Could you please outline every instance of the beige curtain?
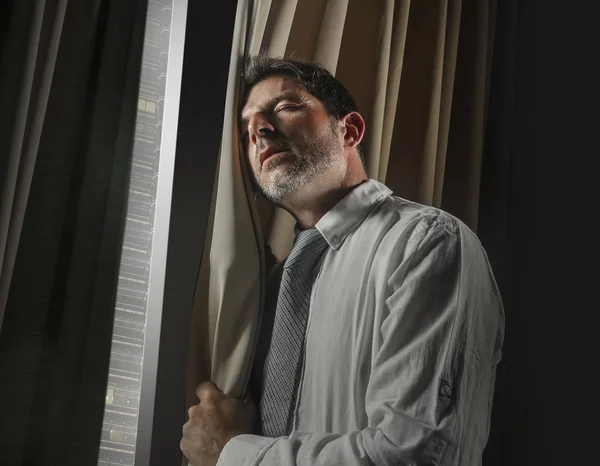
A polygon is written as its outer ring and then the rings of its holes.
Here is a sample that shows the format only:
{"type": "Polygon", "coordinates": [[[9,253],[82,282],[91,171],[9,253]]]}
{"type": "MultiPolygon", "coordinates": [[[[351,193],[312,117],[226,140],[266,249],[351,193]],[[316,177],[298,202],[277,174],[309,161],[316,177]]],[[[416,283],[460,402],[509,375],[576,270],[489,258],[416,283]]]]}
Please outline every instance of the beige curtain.
{"type": "Polygon", "coordinates": [[[292,245],[294,220],[286,212],[271,207],[264,199],[249,192],[244,174],[243,159],[239,157],[236,123],[237,88],[244,48],[251,55],[264,48],[270,56],[295,56],[319,62],[342,81],[354,96],[367,124],[365,144],[369,176],[387,184],[397,195],[448,210],[476,229],[487,82],[495,8],[492,0],[261,0],[253,3],[250,29],[246,31],[247,0],[240,0],[233,49],[223,137],[212,216],[212,231],[207,239],[195,304],[190,361],[189,402],[197,402],[192,391],[198,382],[210,378],[223,390],[238,395],[243,392],[250,364],[249,349],[255,338],[265,274],[262,243],[269,244],[278,258],[283,260],[292,245]]]}

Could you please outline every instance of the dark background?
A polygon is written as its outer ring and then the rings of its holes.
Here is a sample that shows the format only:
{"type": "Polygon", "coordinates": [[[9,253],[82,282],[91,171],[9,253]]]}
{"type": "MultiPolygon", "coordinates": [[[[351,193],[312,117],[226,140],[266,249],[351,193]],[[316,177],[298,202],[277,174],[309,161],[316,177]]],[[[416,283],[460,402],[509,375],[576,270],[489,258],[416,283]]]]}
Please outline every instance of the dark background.
{"type": "Polygon", "coordinates": [[[483,465],[528,465],[597,464],[598,411],[597,394],[598,348],[597,247],[598,175],[598,82],[595,62],[598,50],[597,4],[590,2],[535,2],[526,0],[499,2],[498,19],[484,157],[479,233],[498,277],[505,305],[507,324],[503,360],[498,369],[491,436],[483,465]]]}
{"type": "MultiPolygon", "coordinates": [[[[484,466],[598,464],[598,377],[598,288],[598,189],[597,168],[599,127],[597,89],[600,83],[594,70],[600,54],[596,2],[550,2],[519,0],[499,0],[485,143],[478,231],[498,279],[506,309],[506,335],[503,359],[498,369],[490,439],[485,454],[484,466]]],[[[203,29],[190,32],[211,51],[204,58],[225,70],[230,55],[230,42],[210,40],[224,35],[223,22],[210,20],[218,9],[231,11],[232,1],[194,12],[203,29]]],[[[166,385],[157,393],[157,418],[177,425],[155,424],[154,435],[178,436],[181,422],[170,410],[173,395],[181,387],[166,385]]],[[[176,177],[175,201],[185,201],[186,188],[210,192],[194,186],[194,177],[208,173],[212,177],[216,160],[197,158],[198,166],[190,167],[180,162],[176,177]]],[[[189,68],[183,86],[189,98],[200,98],[201,65],[189,68]]],[[[186,236],[185,212],[173,208],[174,235],[186,236]]],[[[171,273],[189,269],[199,257],[182,257],[169,263],[171,273]]],[[[185,328],[185,315],[170,315],[169,336],[177,335],[177,326],[185,328]]],[[[100,404],[83,423],[88,426],[102,424],[100,404]]],[[[162,379],[183,384],[183,366],[174,380],[163,363],[162,379]]],[[[175,304],[177,283],[166,283],[175,304]]],[[[177,355],[186,349],[182,342],[172,344],[177,355]]],[[[99,433],[99,428],[89,429],[88,443],[99,433]]],[[[12,400],[2,399],[0,417],[12,400]]],[[[8,3],[0,3],[0,17],[6,10],[8,3]]],[[[103,374],[107,366],[97,365],[97,374],[103,374]]],[[[53,430],[68,429],[68,425],[54,425],[53,430]]],[[[186,112],[197,107],[189,100],[186,112]]],[[[0,41],[4,36],[4,27],[0,27],[0,41]]],[[[0,450],[0,465],[6,464],[0,450]]],[[[104,349],[111,338],[106,334],[104,349]]],[[[99,359],[108,365],[108,356],[99,359]]],[[[104,383],[103,375],[94,379],[104,383]]],[[[45,464],[41,459],[30,464],[45,464]]],[[[184,131],[182,137],[193,137],[184,131]]]]}

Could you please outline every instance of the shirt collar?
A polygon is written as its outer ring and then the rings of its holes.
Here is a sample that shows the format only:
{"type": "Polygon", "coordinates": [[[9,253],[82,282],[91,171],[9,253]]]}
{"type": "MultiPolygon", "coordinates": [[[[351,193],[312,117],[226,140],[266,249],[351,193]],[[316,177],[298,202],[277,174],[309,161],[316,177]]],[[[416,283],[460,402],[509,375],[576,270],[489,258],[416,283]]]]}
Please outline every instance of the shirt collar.
{"type": "Polygon", "coordinates": [[[369,180],[356,187],[319,220],[316,227],[327,241],[330,247],[337,250],[341,245],[349,234],[362,223],[372,209],[382,200],[392,194],[392,191],[385,185],[375,180],[369,180]]]}

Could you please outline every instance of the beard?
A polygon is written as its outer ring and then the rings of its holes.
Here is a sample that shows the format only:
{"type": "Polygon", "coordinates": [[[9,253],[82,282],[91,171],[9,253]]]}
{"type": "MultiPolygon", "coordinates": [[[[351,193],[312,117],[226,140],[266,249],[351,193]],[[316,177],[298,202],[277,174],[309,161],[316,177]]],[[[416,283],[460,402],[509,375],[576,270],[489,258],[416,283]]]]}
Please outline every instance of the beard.
{"type": "Polygon", "coordinates": [[[301,187],[314,180],[317,176],[326,172],[342,159],[342,151],[335,131],[336,127],[332,125],[331,130],[318,138],[312,137],[294,141],[273,141],[273,145],[289,152],[269,161],[265,170],[264,165],[255,179],[257,186],[266,198],[277,205],[281,205],[284,197],[296,191],[301,187]]]}

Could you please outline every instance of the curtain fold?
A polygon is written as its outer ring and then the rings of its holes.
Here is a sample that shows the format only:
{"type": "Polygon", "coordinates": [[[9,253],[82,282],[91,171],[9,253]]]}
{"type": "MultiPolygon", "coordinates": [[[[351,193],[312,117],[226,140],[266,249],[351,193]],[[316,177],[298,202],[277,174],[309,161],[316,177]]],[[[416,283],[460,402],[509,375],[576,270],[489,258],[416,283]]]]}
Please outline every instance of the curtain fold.
{"type": "Polygon", "coordinates": [[[220,388],[238,395],[245,390],[265,279],[263,241],[280,260],[285,258],[293,242],[294,219],[286,212],[273,207],[258,193],[250,193],[239,148],[236,127],[238,78],[241,73],[243,51],[253,55],[264,49],[269,56],[293,56],[320,62],[349,89],[366,121],[365,149],[369,176],[384,182],[398,195],[426,204],[445,208],[476,229],[482,151],[492,32],[496,0],[433,0],[425,2],[406,0],[240,0],[228,88],[227,106],[213,211],[213,230],[206,244],[195,304],[192,340],[196,342],[190,355],[189,400],[194,403],[193,388],[210,374],[220,388]],[[247,22],[241,19],[241,11],[250,16],[247,22]],[[247,33],[247,43],[240,39],[247,33]]]}
{"type": "Polygon", "coordinates": [[[441,207],[459,217],[473,229],[477,230],[479,211],[479,199],[487,104],[489,91],[490,75],[494,41],[492,33],[494,29],[496,6],[496,1],[477,2],[473,1],[463,1],[461,16],[462,25],[459,32],[456,65],[456,74],[453,87],[453,100],[447,146],[447,160],[445,170],[441,207]]]}
{"type": "Polygon", "coordinates": [[[1,186],[0,233],[0,327],[2,323],[18,245],[40,140],[40,133],[49,98],[49,89],[57,58],[57,37],[56,30],[60,31],[64,18],[64,5],[60,5],[49,14],[44,14],[44,2],[17,2],[6,6],[12,20],[6,24],[6,38],[3,44],[0,80],[0,94],[6,110],[0,117],[1,144],[0,175],[1,186]]]}
{"type": "Polygon", "coordinates": [[[3,46],[0,72],[3,115],[0,126],[3,162],[1,202],[0,249],[4,257],[0,278],[2,321],[0,331],[0,446],[3,464],[97,464],[112,334],[117,278],[126,210],[147,2],[142,0],[127,2],[101,0],[89,1],[11,1],[7,22],[10,26],[3,46]]]}
{"type": "Polygon", "coordinates": [[[193,382],[188,384],[188,403],[196,403],[195,386],[201,381],[210,379],[222,390],[240,396],[244,394],[251,363],[249,350],[255,338],[262,295],[260,283],[264,275],[264,248],[256,210],[251,201],[250,182],[240,152],[237,124],[237,103],[240,74],[246,41],[248,17],[252,2],[239,1],[236,15],[236,23],[232,47],[222,139],[209,226],[197,284],[191,328],[188,378],[193,382]]]}

